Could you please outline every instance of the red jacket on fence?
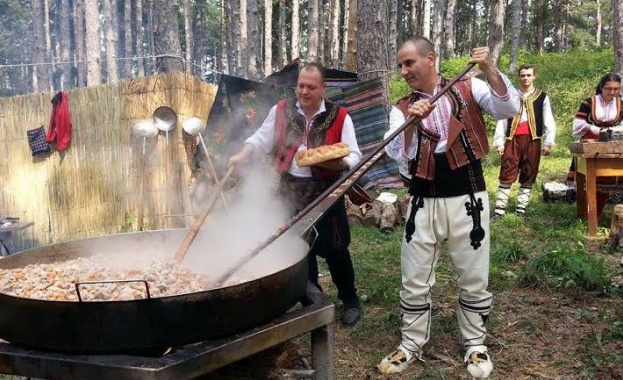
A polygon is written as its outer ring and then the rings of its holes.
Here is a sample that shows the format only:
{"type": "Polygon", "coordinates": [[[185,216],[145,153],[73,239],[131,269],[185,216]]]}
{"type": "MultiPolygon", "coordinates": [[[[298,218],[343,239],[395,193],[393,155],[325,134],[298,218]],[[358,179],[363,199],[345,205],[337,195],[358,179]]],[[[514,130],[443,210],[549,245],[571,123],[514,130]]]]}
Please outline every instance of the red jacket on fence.
{"type": "Polygon", "coordinates": [[[46,138],[46,142],[51,143],[56,141],[56,150],[60,152],[66,149],[69,145],[71,139],[72,127],[66,92],[59,92],[52,98],[51,103],[53,104],[53,108],[49,123],[49,127],[46,138]]]}

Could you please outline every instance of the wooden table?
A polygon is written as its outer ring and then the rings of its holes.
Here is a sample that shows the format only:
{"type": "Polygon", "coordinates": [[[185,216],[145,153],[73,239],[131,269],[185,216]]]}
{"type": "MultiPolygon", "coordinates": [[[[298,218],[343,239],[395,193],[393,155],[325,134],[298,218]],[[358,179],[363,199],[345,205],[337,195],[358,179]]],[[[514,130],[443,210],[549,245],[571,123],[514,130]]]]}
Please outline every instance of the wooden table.
{"type": "Polygon", "coordinates": [[[5,240],[11,236],[12,232],[21,230],[25,229],[34,225],[34,222],[23,222],[19,223],[12,223],[11,225],[4,227],[0,227],[0,256],[6,256],[10,253],[6,245],[5,240]]]}
{"type": "Polygon", "coordinates": [[[587,142],[574,142],[569,145],[569,149],[576,159],[577,209],[577,214],[579,218],[586,218],[588,226],[588,236],[595,236],[597,233],[597,200],[596,196],[597,190],[597,177],[616,176],[623,176],[623,141],[600,142],[594,141],[587,142]]]}

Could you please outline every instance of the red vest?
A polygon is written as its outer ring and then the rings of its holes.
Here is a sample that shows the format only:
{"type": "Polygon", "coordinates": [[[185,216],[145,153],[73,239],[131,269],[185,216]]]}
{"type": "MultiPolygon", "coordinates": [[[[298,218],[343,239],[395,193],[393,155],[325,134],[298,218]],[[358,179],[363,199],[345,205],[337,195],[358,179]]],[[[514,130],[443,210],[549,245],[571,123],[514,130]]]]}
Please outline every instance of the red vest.
{"type": "MultiPolygon", "coordinates": [[[[306,121],[304,116],[297,112],[296,104],[285,100],[280,100],[277,104],[275,126],[275,166],[278,173],[282,174],[290,167],[292,160],[302,142],[306,121]]],[[[307,138],[307,145],[309,149],[322,145],[331,145],[341,141],[342,131],[345,118],[347,114],[347,109],[325,99],[326,111],[316,115],[313,120],[307,138]]],[[[341,173],[314,166],[311,167],[313,177],[317,179],[335,177],[341,173]]]]}

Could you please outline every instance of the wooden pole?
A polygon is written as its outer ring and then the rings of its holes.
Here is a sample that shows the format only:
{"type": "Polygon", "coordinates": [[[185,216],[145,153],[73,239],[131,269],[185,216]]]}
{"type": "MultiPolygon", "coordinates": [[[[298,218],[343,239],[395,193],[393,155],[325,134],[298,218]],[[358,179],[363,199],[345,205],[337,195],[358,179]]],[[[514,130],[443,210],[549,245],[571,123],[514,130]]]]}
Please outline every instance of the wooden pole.
{"type": "MultiPolygon", "coordinates": [[[[384,155],[384,147],[413,123],[422,121],[411,115],[405,122],[371,150],[360,162],[343,175],[333,184],[296,215],[283,225],[275,232],[263,241],[256,245],[254,249],[250,251],[237,260],[233,265],[218,278],[214,281],[215,287],[220,287],[223,283],[237,272],[241,268],[264,249],[305,217],[304,221],[312,226],[345,191],[349,188],[375,163],[384,155]],[[318,206],[324,211],[316,218],[306,217],[310,213],[318,206]]],[[[434,103],[475,66],[475,63],[469,63],[456,77],[451,80],[438,92],[429,100],[430,104],[434,103]]]]}
{"type": "Polygon", "coordinates": [[[212,194],[201,213],[194,222],[182,243],[178,249],[174,254],[173,258],[178,261],[182,261],[195,238],[198,232],[201,228],[208,214],[212,208],[221,192],[225,184],[233,173],[236,167],[231,165],[226,173],[216,186],[212,194]]]}
{"type": "MultiPolygon", "coordinates": [[[[203,149],[207,159],[208,167],[212,176],[214,179],[215,185],[218,186],[219,182],[219,180],[215,169],[211,159],[211,156],[208,149],[207,148],[203,139],[201,133],[199,133],[198,136],[203,149]]],[[[221,199],[223,203],[226,210],[228,209],[227,202],[226,198],[225,198],[223,193],[221,189],[220,193],[221,199]]]]}
{"type": "Polygon", "coordinates": [[[143,146],[141,160],[139,192],[139,207],[137,215],[137,227],[138,231],[143,231],[143,224],[144,202],[144,198],[145,166],[146,166],[145,153],[146,138],[144,135],[143,140],[143,146]]]}

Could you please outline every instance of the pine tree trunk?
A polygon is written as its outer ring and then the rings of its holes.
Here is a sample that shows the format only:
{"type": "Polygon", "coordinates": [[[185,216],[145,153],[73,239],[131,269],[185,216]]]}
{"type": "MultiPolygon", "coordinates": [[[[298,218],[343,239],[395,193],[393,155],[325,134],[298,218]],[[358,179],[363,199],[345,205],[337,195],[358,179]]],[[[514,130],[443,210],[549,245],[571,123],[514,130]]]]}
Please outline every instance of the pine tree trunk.
{"type": "MultiPolygon", "coordinates": [[[[511,36],[510,57],[509,64],[509,73],[513,73],[517,70],[518,62],[517,64],[520,41],[520,33],[512,33],[511,36]]],[[[521,30],[521,21],[523,6],[523,0],[514,0],[512,4],[511,13],[511,21],[510,30],[517,31],[521,30]]]]}
{"type": "Polygon", "coordinates": [[[117,1],[115,0],[102,0],[103,8],[103,13],[104,27],[106,39],[105,41],[106,55],[107,83],[112,84],[117,83],[119,78],[118,74],[117,61],[118,28],[116,23],[117,1]]]}
{"type": "Polygon", "coordinates": [[[351,3],[350,0],[343,0],[344,8],[343,6],[344,13],[343,22],[341,26],[341,34],[342,46],[340,54],[341,69],[347,69],[348,52],[349,44],[349,22],[350,12],[349,8],[351,3]]]}
{"type": "MultiPolygon", "coordinates": [[[[39,0],[31,0],[31,7],[33,24],[34,45],[35,53],[34,58],[36,63],[42,63],[47,62],[45,48],[45,33],[43,25],[45,19],[44,16],[44,8],[43,1],[39,0]]],[[[34,92],[47,92],[49,87],[49,70],[48,65],[43,64],[41,65],[35,65],[33,72],[33,88],[34,92]]]]}
{"type": "Polygon", "coordinates": [[[455,30],[456,26],[455,15],[457,3],[457,0],[447,0],[446,9],[446,14],[444,24],[444,58],[454,58],[455,54],[455,30]]]}
{"type": "Polygon", "coordinates": [[[177,20],[176,4],[165,0],[160,0],[154,3],[153,11],[154,27],[154,52],[156,56],[156,73],[177,72],[183,72],[183,63],[180,59],[182,55],[179,33],[179,26],[177,20]]]}
{"type": "Polygon", "coordinates": [[[526,49],[530,47],[530,40],[533,33],[531,30],[531,28],[525,27],[529,25],[530,18],[529,17],[531,12],[530,9],[531,1],[527,0],[521,0],[523,4],[522,9],[521,19],[521,23],[524,27],[522,28],[520,33],[521,37],[520,42],[520,46],[522,49],[526,49]]]}
{"type": "Polygon", "coordinates": [[[250,57],[248,38],[247,6],[247,0],[239,0],[239,22],[238,45],[239,49],[238,51],[237,74],[245,78],[249,78],[249,69],[248,65],[250,57]]]}
{"type": "Polygon", "coordinates": [[[595,25],[596,23],[595,43],[598,48],[601,44],[602,28],[602,21],[601,4],[601,0],[596,0],[596,12],[595,25]]]}
{"type": "MultiPolygon", "coordinates": [[[[208,33],[206,26],[207,18],[207,12],[206,7],[202,6],[194,8],[192,19],[193,41],[193,48],[192,50],[195,64],[192,65],[192,73],[196,76],[203,77],[206,67],[205,68],[206,58],[209,54],[208,49],[207,37],[208,33]]],[[[214,50],[211,64],[213,70],[217,68],[215,66],[219,60],[217,58],[218,54],[217,46],[213,46],[214,50]]]]}
{"type": "Polygon", "coordinates": [[[97,1],[88,0],[84,2],[85,8],[86,41],[87,77],[87,86],[92,86],[101,84],[101,75],[100,60],[101,44],[100,37],[99,16],[98,5],[97,1]]]}
{"type": "Polygon", "coordinates": [[[261,40],[259,28],[259,13],[257,0],[247,0],[247,46],[248,52],[247,71],[248,75],[247,77],[253,80],[257,80],[261,79],[259,67],[260,67],[259,60],[262,55],[261,48],[261,40]]]}
{"type": "Polygon", "coordinates": [[[52,75],[56,70],[54,57],[52,48],[50,26],[50,4],[49,0],[44,0],[44,17],[43,22],[45,37],[45,54],[46,60],[44,61],[52,64],[47,66],[46,73],[47,79],[47,83],[46,87],[44,91],[53,91],[52,79],[52,75]]]}
{"type": "Polygon", "coordinates": [[[358,23],[357,19],[358,5],[358,0],[345,0],[349,2],[349,11],[347,27],[347,45],[346,54],[345,67],[347,71],[356,72],[357,70],[357,60],[358,62],[357,54],[358,48],[357,43],[358,23]]]}
{"type": "Polygon", "coordinates": [[[422,11],[422,24],[421,28],[422,32],[422,36],[431,39],[431,0],[424,0],[421,11],[422,11]]]}
{"type": "Polygon", "coordinates": [[[70,36],[71,26],[71,22],[70,17],[72,12],[71,8],[71,4],[69,0],[62,0],[61,4],[60,25],[60,37],[59,41],[60,47],[60,57],[62,74],[61,79],[61,89],[66,90],[73,87],[74,81],[72,77],[71,50],[72,49],[70,36]]]}
{"type": "Polygon", "coordinates": [[[440,62],[442,55],[442,44],[443,22],[445,6],[446,0],[434,0],[433,14],[432,25],[432,41],[437,51],[436,64],[438,72],[440,68],[440,62]]]}
{"type": "MultiPolygon", "coordinates": [[[[327,42],[326,39],[328,38],[326,31],[327,26],[325,22],[326,17],[319,17],[318,21],[319,21],[318,47],[318,54],[317,61],[326,66],[325,57],[329,56],[326,51],[327,42]]],[[[324,6],[325,0],[319,0],[319,15],[320,13],[320,9],[322,9],[324,14],[325,4],[324,6]]],[[[330,16],[328,19],[330,20],[330,16]]]]}
{"type": "Polygon", "coordinates": [[[285,25],[286,25],[286,4],[285,0],[279,0],[279,32],[280,36],[279,43],[279,56],[282,67],[288,62],[287,55],[287,34],[285,25]]]}
{"type": "Polygon", "coordinates": [[[272,37],[273,39],[272,30],[272,0],[264,0],[265,15],[264,28],[264,76],[269,76],[272,72],[272,37]]]}
{"type": "Polygon", "coordinates": [[[220,61],[220,65],[217,65],[217,69],[221,72],[225,73],[229,73],[229,61],[228,57],[230,49],[229,46],[229,33],[228,22],[229,20],[226,6],[229,2],[226,0],[220,0],[221,8],[221,17],[220,30],[221,34],[220,61]]]}
{"type": "Polygon", "coordinates": [[[554,28],[554,50],[559,53],[563,51],[564,41],[563,43],[564,19],[565,9],[563,0],[556,0],[554,6],[554,13],[553,11],[555,21],[554,28]]]}
{"type": "MultiPolygon", "coordinates": [[[[123,57],[131,57],[133,53],[132,48],[133,36],[132,29],[132,2],[135,0],[125,0],[124,5],[123,21],[125,37],[123,41],[123,57]]],[[[132,61],[127,59],[121,61],[122,73],[122,77],[127,78],[132,76],[132,61]]],[[[177,18],[173,19],[177,21],[177,18]]]]}
{"type": "Polygon", "coordinates": [[[398,0],[389,0],[388,2],[389,10],[388,8],[389,16],[389,21],[388,44],[388,56],[389,60],[393,59],[396,55],[397,51],[398,29],[398,0]]]}
{"type": "Polygon", "coordinates": [[[623,74],[623,0],[612,0],[613,26],[613,35],[615,58],[614,71],[620,74],[623,74]]]}
{"type": "Polygon", "coordinates": [[[388,82],[389,60],[387,48],[388,42],[387,13],[388,13],[387,2],[378,2],[374,0],[358,0],[358,7],[357,12],[358,16],[357,41],[357,71],[359,80],[363,81],[375,78],[381,77],[384,85],[384,95],[388,100],[388,82]]]}
{"type": "Polygon", "coordinates": [[[73,5],[74,34],[75,48],[74,59],[75,57],[77,71],[76,86],[81,87],[86,86],[87,81],[86,78],[86,58],[85,41],[86,37],[85,32],[84,4],[83,0],[74,0],[73,5]]]}
{"type": "Polygon", "coordinates": [[[331,12],[331,18],[329,32],[329,57],[328,59],[330,67],[334,68],[338,68],[339,66],[340,40],[339,36],[340,36],[339,30],[340,22],[339,24],[341,9],[340,4],[340,0],[331,0],[330,8],[331,12]]]}
{"type": "MultiPolygon", "coordinates": [[[[291,59],[293,60],[300,57],[300,13],[299,0],[294,0],[292,6],[292,17],[291,40],[291,59]]],[[[284,64],[287,62],[283,62],[284,64]]],[[[285,14],[284,17],[285,20],[285,14]]]]}
{"type": "Polygon", "coordinates": [[[184,27],[185,39],[185,70],[187,74],[192,75],[192,70],[194,61],[193,54],[193,48],[194,38],[192,24],[192,9],[190,0],[184,0],[183,3],[184,27]]]}
{"type": "Polygon", "coordinates": [[[546,15],[547,5],[546,0],[536,0],[536,16],[534,24],[536,25],[536,29],[535,38],[536,36],[535,45],[535,49],[540,55],[543,51],[543,46],[545,38],[545,29],[546,15]]]}
{"type": "Polygon", "coordinates": [[[504,44],[504,17],[506,4],[506,0],[492,0],[488,26],[488,45],[491,49],[491,53],[492,59],[495,65],[498,66],[499,60],[504,44]]]}
{"type": "Polygon", "coordinates": [[[224,39],[227,39],[227,49],[225,50],[227,55],[228,73],[231,75],[236,75],[236,61],[238,48],[237,46],[236,31],[237,29],[239,34],[239,28],[235,27],[237,24],[237,20],[236,15],[233,9],[235,5],[235,1],[227,0],[223,0],[224,6],[226,30],[224,39]]]}
{"type": "Polygon", "coordinates": [[[412,35],[422,35],[422,17],[421,19],[422,14],[423,0],[412,0],[411,13],[411,29],[412,35]]]}
{"type": "Polygon", "coordinates": [[[307,57],[308,61],[313,62],[318,60],[319,56],[320,21],[319,18],[319,0],[308,0],[308,52],[307,57]]]}

